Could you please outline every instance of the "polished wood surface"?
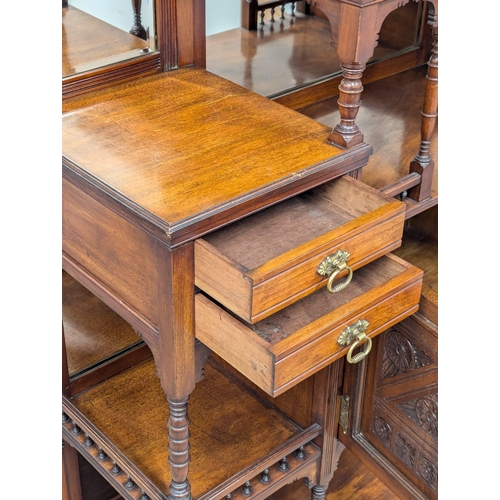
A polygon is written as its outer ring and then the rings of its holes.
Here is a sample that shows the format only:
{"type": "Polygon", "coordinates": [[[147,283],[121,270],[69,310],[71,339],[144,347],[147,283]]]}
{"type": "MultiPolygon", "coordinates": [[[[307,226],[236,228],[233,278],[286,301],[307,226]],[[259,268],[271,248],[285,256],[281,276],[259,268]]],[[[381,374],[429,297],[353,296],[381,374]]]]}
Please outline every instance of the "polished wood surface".
{"type": "Polygon", "coordinates": [[[67,173],[79,176],[88,191],[96,183],[130,212],[158,228],[164,239],[176,244],[211,230],[225,222],[272,203],[273,196],[296,193],[353,169],[365,162],[371,150],[364,144],[353,151],[346,152],[326,143],[329,128],[203,70],[193,68],[169,72],[66,101],[63,106],[63,162],[67,173]],[[272,151],[272,158],[256,152],[272,151]],[[214,126],[219,132],[213,136],[214,126]]]}
{"type": "Polygon", "coordinates": [[[111,25],[73,6],[69,6],[62,9],[62,78],[76,73],[80,73],[122,60],[126,58],[141,56],[140,51],[149,48],[148,42],[111,25]]]}
{"type": "MultiPolygon", "coordinates": [[[[400,500],[400,498],[394,493],[375,475],[352,453],[346,448],[340,456],[337,469],[334,474],[326,493],[326,500],[400,500]]],[[[269,500],[311,500],[311,492],[304,484],[297,482],[285,487],[270,497],[269,500]]]]}
{"type": "Polygon", "coordinates": [[[407,261],[412,263],[424,271],[424,276],[423,281],[425,285],[431,289],[437,294],[438,292],[438,241],[433,239],[419,231],[411,228],[407,228],[404,235],[402,247],[393,252],[397,255],[407,261]]]}
{"type": "Polygon", "coordinates": [[[386,196],[349,177],[345,176],[261,212],[213,233],[195,242],[195,282],[197,286],[249,323],[255,323],[304,297],[325,285],[329,278],[316,272],[320,265],[328,255],[334,254],[339,248],[349,253],[348,266],[354,270],[399,247],[404,217],[404,204],[386,196]]]}
{"type": "MultiPolygon", "coordinates": [[[[373,187],[379,189],[398,180],[408,174],[410,162],[419,150],[421,122],[421,111],[427,84],[426,76],[427,68],[423,66],[365,86],[363,94],[363,105],[360,109],[357,119],[359,126],[363,129],[366,141],[373,146],[374,152],[365,168],[363,168],[361,181],[373,187]]],[[[329,126],[334,126],[339,116],[335,97],[301,109],[300,112],[329,126]]],[[[436,164],[434,172],[431,193],[437,202],[438,188],[438,130],[436,125],[431,138],[430,153],[436,164]]]]}

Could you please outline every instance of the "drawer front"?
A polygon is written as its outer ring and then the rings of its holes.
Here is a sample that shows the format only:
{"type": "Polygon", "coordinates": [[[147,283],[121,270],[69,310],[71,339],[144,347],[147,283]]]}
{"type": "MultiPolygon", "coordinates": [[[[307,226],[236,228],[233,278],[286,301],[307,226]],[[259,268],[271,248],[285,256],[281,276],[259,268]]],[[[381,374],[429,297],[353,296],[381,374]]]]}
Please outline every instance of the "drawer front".
{"type": "MultiPolygon", "coordinates": [[[[400,246],[404,221],[404,205],[349,177],[343,177],[309,192],[282,203],[209,235],[195,242],[195,266],[196,286],[248,323],[254,324],[325,286],[330,276],[318,273],[325,259],[340,250],[349,253],[346,263],[352,272],[400,246]]],[[[348,269],[337,273],[335,283],[344,282],[348,269]]]]}
{"type": "Polygon", "coordinates": [[[343,330],[361,320],[367,320],[366,335],[371,338],[415,312],[418,306],[422,282],[422,271],[392,255],[383,257],[359,270],[352,280],[352,287],[341,299],[341,294],[332,294],[323,288],[264,320],[252,325],[241,321],[233,314],[200,293],[195,297],[196,323],[196,337],[270,395],[277,396],[325,366],[348,353],[350,346],[340,345],[337,341],[343,330]]]}

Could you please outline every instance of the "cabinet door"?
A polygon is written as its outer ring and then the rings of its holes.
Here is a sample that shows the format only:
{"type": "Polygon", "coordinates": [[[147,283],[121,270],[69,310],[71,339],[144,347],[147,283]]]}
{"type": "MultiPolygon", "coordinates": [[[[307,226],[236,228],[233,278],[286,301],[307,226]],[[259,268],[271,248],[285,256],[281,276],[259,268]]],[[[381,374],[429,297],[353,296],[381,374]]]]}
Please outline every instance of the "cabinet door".
{"type": "Polygon", "coordinates": [[[438,393],[437,326],[421,314],[416,313],[382,333],[374,341],[371,355],[357,365],[346,365],[342,405],[345,411],[341,419],[340,439],[349,448],[401,498],[410,499],[437,499],[438,473],[437,451],[438,437],[438,393]]]}

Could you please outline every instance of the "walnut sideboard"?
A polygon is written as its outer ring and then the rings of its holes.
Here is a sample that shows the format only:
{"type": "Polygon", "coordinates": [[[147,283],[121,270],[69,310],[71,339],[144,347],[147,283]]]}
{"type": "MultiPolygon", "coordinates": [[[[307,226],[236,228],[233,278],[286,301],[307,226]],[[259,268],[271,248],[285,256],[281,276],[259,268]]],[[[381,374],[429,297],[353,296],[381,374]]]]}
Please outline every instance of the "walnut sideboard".
{"type": "MultiPolygon", "coordinates": [[[[355,362],[370,354],[371,339],[417,311],[422,285],[422,270],[389,253],[401,245],[405,205],[349,176],[365,165],[373,149],[363,142],[344,150],[327,142],[331,129],[194,66],[146,77],[64,101],[63,106],[63,271],[114,312],[145,341],[154,359],[141,356],[81,388],[67,383],[63,395],[63,439],[81,452],[125,499],[178,499],[265,498],[294,479],[305,478],[315,500],[323,499],[333,473],[338,452],[337,435],[339,370],[344,358],[355,362]],[[314,377],[313,412],[308,426],[291,421],[253,394],[242,390],[240,380],[222,367],[226,363],[273,398],[314,377]],[[205,363],[210,350],[223,364],[205,363]]],[[[72,330],[88,308],[75,306],[72,330]]]]}

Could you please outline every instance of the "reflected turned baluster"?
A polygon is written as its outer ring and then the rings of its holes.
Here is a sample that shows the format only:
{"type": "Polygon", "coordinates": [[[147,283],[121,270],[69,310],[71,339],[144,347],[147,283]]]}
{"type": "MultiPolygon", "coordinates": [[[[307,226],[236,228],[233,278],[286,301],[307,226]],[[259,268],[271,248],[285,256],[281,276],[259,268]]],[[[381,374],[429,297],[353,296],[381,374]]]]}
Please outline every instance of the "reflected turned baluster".
{"type": "Polygon", "coordinates": [[[430,154],[430,144],[432,135],[436,124],[438,113],[438,34],[437,19],[435,14],[429,14],[429,22],[433,27],[433,44],[430,58],[428,64],[427,81],[427,86],[422,113],[421,136],[419,151],[410,164],[410,173],[417,173],[421,176],[421,180],[419,184],[408,191],[408,197],[416,201],[423,201],[431,196],[431,189],[434,166],[434,162],[430,154]]]}
{"type": "Polygon", "coordinates": [[[134,23],[132,27],[129,32],[129,33],[138,37],[142,39],[147,40],[146,31],[141,22],[141,0],[132,0],[132,6],[134,14],[134,23]]]}

